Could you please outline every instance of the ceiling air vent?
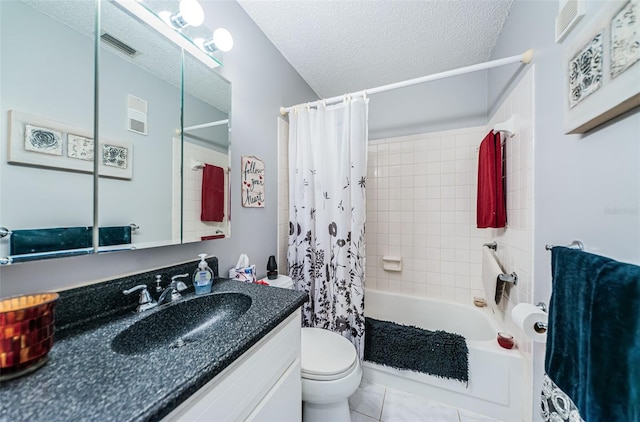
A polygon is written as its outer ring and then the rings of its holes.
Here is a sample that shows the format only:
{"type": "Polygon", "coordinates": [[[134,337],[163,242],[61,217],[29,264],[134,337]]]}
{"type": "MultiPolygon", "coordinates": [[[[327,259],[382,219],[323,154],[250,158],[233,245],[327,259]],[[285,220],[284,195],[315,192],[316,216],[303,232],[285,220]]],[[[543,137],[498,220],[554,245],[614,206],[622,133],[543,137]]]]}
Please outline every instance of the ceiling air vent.
{"type": "Polygon", "coordinates": [[[559,12],[555,20],[555,29],[556,43],[560,43],[573,28],[574,28],[584,15],[584,0],[559,0],[559,12]]]}
{"type": "Polygon", "coordinates": [[[138,54],[137,50],[116,38],[108,33],[103,33],[100,38],[104,42],[119,51],[125,54],[130,57],[133,57],[138,54]]]}

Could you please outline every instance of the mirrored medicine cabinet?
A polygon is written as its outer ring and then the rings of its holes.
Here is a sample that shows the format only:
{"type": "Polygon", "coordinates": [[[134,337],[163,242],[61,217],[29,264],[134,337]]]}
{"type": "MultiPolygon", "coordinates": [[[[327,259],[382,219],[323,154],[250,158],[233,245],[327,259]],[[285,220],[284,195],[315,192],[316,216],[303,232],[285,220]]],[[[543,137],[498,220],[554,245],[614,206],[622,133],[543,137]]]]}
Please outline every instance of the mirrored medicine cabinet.
{"type": "Polygon", "coordinates": [[[190,53],[196,47],[186,34],[172,30],[179,44],[156,29],[165,23],[156,15],[158,8],[178,8],[178,1],[141,1],[12,0],[0,2],[0,225],[0,262],[4,264],[113,250],[136,249],[230,237],[229,198],[231,84],[215,70],[220,58],[199,58],[190,53]],[[123,5],[129,3],[148,15],[142,18],[123,5]],[[217,210],[205,216],[205,203],[217,210]],[[213,180],[204,173],[213,169],[218,170],[213,180]]]}

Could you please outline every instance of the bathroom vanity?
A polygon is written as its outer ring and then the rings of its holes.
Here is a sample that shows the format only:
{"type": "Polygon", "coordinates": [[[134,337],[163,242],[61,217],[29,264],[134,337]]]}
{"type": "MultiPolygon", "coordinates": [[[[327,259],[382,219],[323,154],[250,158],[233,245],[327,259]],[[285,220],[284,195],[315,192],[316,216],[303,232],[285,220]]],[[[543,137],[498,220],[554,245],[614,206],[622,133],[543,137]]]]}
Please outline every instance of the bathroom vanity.
{"type": "MultiPolygon", "coordinates": [[[[56,317],[56,339],[46,365],[29,375],[0,384],[0,420],[105,420],[122,421],[145,420],[269,420],[300,420],[300,307],[307,298],[304,293],[229,280],[217,280],[210,295],[198,296],[188,293],[178,302],[139,313],[135,313],[136,299],[122,294],[122,290],[143,283],[151,286],[156,273],[163,278],[195,269],[197,262],[177,266],[61,292],[56,317]],[[177,333],[183,322],[189,333],[177,333]],[[134,337],[128,336],[132,331],[139,337],[134,337]],[[184,315],[174,312],[178,307],[184,315]]],[[[209,263],[218,268],[213,258],[209,263]]]]}
{"type": "Polygon", "coordinates": [[[300,338],[300,313],[296,311],[250,349],[168,415],[163,421],[233,421],[237,420],[292,421],[301,421],[300,338]]]}

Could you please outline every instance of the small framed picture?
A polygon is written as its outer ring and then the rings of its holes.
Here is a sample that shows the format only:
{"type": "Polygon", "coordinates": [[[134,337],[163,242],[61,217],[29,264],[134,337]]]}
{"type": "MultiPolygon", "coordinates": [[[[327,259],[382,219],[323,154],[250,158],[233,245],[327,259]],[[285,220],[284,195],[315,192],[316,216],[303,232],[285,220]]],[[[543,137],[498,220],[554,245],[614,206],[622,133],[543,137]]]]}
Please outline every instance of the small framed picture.
{"type": "MultiPolygon", "coordinates": [[[[9,143],[7,161],[13,164],[20,164],[65,171],[71,171],[87,173],[93,173],[94,167],[95,142],[90,131],[68,125],[45,118],[25,113],[9,110],[9,143]]],[[[133,145],[129,142],[101,139],[100,151],[99,176],[130,180],[133,175],[133,145]]]]}

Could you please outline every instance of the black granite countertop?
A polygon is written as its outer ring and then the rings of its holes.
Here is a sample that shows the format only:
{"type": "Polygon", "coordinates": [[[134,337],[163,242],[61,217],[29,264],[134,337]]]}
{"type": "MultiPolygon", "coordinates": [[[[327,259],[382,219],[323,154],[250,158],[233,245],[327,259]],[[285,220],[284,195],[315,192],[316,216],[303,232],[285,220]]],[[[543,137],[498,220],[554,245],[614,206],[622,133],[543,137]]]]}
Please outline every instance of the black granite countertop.
{"type": "MultiPolygon", "coordinates": [[[[158,308],[138,314],[132,312],[131,308],[110,313],[110,317],[74,325],[72,320],[67,322],[49,354],[49,360],[46,365],[32,374],[0,384],[0,421],[69,421],[73,420],[116,421],[158,420],[164,417],[246,351],[304,303],[306,295],[301,292],[226,280],[215,282],[212,294],[230,292],[243,293],[251,298],[251,306],[243,315],[222,325],[206,338],[175,349],[161,347],[145,354],[123,355],[112,350],[111,342],[117,334],[142,318],[164,310],[158,308]]],[[[192,294],[185,296],[183,300],[199,297],[192,294]]],[[[66,312],[61,318],[70,318],[66,312]]]]}

